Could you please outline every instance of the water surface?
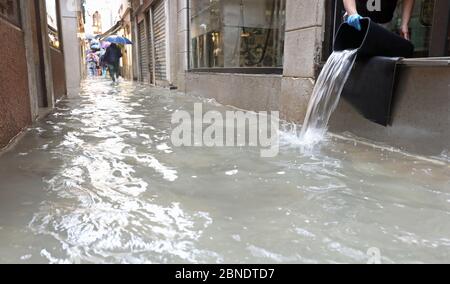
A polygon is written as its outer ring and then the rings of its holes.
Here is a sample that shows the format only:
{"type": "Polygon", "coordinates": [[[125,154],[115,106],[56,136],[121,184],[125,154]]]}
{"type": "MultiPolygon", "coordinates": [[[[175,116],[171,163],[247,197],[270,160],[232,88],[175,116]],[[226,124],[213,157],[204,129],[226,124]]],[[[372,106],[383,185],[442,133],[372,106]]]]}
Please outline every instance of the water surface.
{"type": "MultiPolygon", "coordinates": [[[[310,151],[302,152],[301,147],[289,144],[297,139],[284,132],[280,155],[270,159],[260,157],[260,148],[173,148],[170,141],[172,113],[178,110],[193,111],[193,105],[198,99],[130,83],[122,83],[114,89],[107,81],[86,81],[80,97],[63,101],[54,113],[33,127],[14,149],[0,158],[0,262],[5,263],[338,263],[366,263],[369,259],[367,252],[370,248],[379,248],[383,263],[450,262],[450,168],[447,162],[434,162],[340,139],[331,139],[310,151]]],[[[205,109],[225,111],[230,109],[214,103],[205,103],[205,109]]]]}

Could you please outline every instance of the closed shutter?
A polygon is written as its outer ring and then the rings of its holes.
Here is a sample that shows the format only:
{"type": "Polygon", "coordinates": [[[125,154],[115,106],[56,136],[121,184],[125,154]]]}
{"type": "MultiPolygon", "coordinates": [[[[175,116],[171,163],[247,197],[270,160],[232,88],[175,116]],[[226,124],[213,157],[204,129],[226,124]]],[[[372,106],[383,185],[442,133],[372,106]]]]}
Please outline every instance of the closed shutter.
{"type": "Polygon", "coordinates": [[[140,63],[139,65],[141,76],[141,81],[146,82],[148,82],[149,76],[149,57],[147,40],[146,35],[145,21],[141,21],[138,25],[139,39],[139,59],[140,63]]]}
{"type": "Polygon", "coordinates": [[[155,54],[155,76],[156,80],[167,81],[166,68],[167,64],[166,63],[166,23],[165,4],[165,0],[160,0],[154,5],[153,10],[153,24],[154,38],[155,48],[154,46],[155,54]]]}

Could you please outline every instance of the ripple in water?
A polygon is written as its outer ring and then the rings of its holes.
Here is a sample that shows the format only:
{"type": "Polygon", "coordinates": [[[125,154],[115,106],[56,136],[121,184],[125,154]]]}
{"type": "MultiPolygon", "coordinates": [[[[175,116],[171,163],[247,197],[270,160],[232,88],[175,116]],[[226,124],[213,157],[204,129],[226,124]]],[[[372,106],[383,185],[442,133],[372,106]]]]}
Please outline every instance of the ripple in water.
{"type": "MultiPolygon", "coordinates": [[[[0,158],[0,262],[42,263],[336,263],[366,263],[370,257],[365,253],[371,248],[380,248],[383,263],[425,262],[448,262],[450,258],[450,227],[446,221],[450,216],[450,166],[444,161],[438,163],[363,143],[327,136],[327,140],[308,152],[299,151],[298,145],[292,145],[298,138],[297,131],[281,133],[282,143],[279,156],[271,159],[262,159],[258,148],[173,148],[170,141],[172,112],[178,110],[192,111],[196,98],[130,83],[122,83],[115,89],[103,81],[87,81],[81,96],[62,103],[56,113],[30,130],[14,149],[0,158]]],[[[230,108],[205,102],[208,108],[225,112],[230,108]]]]}
{"type": "MultiPolygon", "coordinates": [[[[153,203],[157,192],[152,191],[152,185],[135,173],[139,169],[153,169],[153,177],[174,183],[178,178],[178,172],[163,164],[156,158],[145,151],[140,151],[131,141],[136,138],[131,133],[145,125],[144,116],[133,114],[133,108],[127,106],[127,99],[121,96],[113,98],[111,93],[99,94],[95,88],[85,91],[85,102],[82,108],[71,110],[71,119],[81,125],[65,133],[61,142],[52,151],[56,156],[62,153],[64,162],[59,172],[52,178],[46,181],[52,197],[43,203],[29,225],[35,234],[51,236],[59,242],[62,250],[50,252],[48,248],[41,251],[41,256],[53,263],[112,262],[132,263],[153,262],[198,262],[204,260],[216,261],[220,259],[215,253],[197,249],[195,244],[212,221],[208,214],[203,212],[188,214],[183,211],[179,203],[170,202],[165,206],[153,203]]],[[[142,140],[149,138],[149,134],[143,134],[142,140]]],[[[166,145],[163,150],[168,150],[168,146],[166,145]]]]}

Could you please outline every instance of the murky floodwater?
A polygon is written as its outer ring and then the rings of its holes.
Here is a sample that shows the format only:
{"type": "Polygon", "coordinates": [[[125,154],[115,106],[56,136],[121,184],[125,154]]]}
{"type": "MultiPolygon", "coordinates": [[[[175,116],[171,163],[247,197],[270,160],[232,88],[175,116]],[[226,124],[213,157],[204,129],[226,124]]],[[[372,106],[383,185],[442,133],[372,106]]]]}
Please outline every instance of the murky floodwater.
{"type": "MultiPolygon", "coordinates": [[[[271,159],[260,158],[260,150],[256,148],[173,148],[170,142],[172,113],[177,110],[192,110],[196,99],[125,82],[115,89],[104,81],[90,81],[85,84],[81,97],[63,102],[51,116],[36,125],[14,149],[0,158],[0,262],[12,263],[103,263],[184,263],[189,262],[214,263],[365,263],[370,259],[367,253],[370,248],[379,248],[383,262],[450,262],[450,169],[448,163],[435,163],[342,140],[333,139],[308,154],[303,154],[298,147],[283,145],[279,156],[271,159]]],[[[216,104],[208,104],[208,108],[222,111],[227,109],[216,104]]],[[[282,139],[289,141],[287,133],[282,139]]]]}

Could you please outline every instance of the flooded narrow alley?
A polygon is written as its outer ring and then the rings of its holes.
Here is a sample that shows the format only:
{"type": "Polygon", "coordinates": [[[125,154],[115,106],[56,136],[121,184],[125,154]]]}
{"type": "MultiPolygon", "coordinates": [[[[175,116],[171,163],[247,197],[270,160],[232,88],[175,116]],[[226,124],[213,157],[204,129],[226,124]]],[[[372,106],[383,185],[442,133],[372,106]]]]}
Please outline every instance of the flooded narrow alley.
{"type": "MultiPolygon", "coordinates": [[[[83,82],[81,96],[64,100],[50,116],[34,125],[13,149],[0,157],[0,263],[286,263],[368,263],[368,251],[375,248],[380,251],[382,263],[450,262],[450,168],[447,162],[429,161],[343,140],[332,139],[306,155],[296,147],[284,145],[276,158],[261,158],[259,148],[174,148],[171,143],[171,115],[178,110],[192,111],[197,98],[128,82],[113,86],[107,80],[90,80],[83,82]]],[[[205,108],[221,111],[228,110],[224,106],[204,101],[205,108]]]]}

